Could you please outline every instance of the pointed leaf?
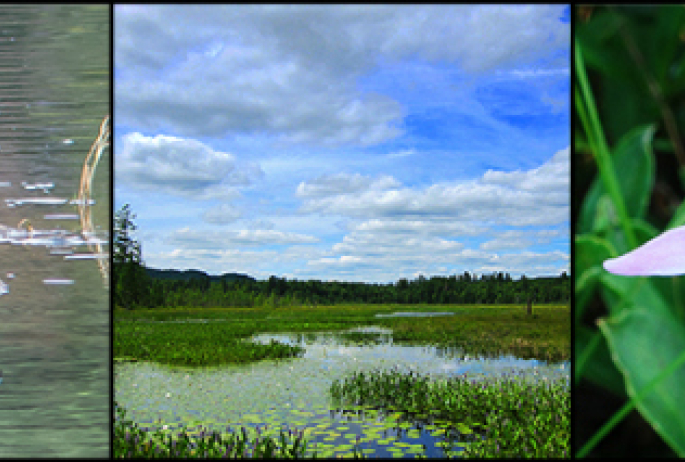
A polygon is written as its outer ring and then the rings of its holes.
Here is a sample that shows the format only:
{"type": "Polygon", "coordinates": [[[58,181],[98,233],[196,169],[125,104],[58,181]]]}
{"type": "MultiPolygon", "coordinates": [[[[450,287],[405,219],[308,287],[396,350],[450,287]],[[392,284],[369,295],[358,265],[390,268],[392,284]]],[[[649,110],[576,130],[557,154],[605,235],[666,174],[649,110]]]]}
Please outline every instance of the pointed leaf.
{"type": "MultiPolygon", "coordinates": [[[[600,320],[598,324],[608,343],[614,362],[624,377],[628,395],[632,398],[647,385],[665,368],[680,357],[685,348],[685,326],[674,318],[668,309],[655,307],[639,308],[633,305],[607,320],[600,320]]],[[[660,383],[636,405],[637,409],[671,448],[681,457],[685,456],[685,414],[682,409],[685,398],[685,365],[681,365],[675,372],[660,383]]]]}

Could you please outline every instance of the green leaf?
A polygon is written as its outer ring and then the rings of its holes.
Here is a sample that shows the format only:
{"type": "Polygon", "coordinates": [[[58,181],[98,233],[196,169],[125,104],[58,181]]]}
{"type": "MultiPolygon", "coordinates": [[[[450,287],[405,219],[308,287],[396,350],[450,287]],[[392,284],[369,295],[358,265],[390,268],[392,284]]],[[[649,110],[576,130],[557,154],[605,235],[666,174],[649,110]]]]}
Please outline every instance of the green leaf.
{"type": "Polygon", "coordinates": [[[649,282],[650,278],[639,276],[622,276],[604,272],[601,277],[601,293],[606,305],[609,309],[611,315],[619,314],[633,304],[645,306],[657,306],[663,309],[668,306],[665,301],[661,293],[657,290],[655,286],[649,282]]]}
{"type": "MultiPolygon", "coordinates": [[[[648,384],[667,366],[677,360],[685,350],[685,326],[672,316],[671,312],[667,307],[631,304],[629,308],[605,320],[599,321],[599,327],[607,341],[614,362],[624,377],[627,393],[632,398],[648,384]]],[[[685,456],[685,414],[682,407],[685,402],[685,365],[681,365],[673,374],[662,381],[646,396],[636,404],[636,408],[670,447],[681,457],[685,456]]]]}
{"type": "Polygon", "coordinates": [[[578,273],[595,266],[600,266],[604,260],[613,256],[614,250],[606,240],[600,237],[588,234],[579,235],[574,238],[574,273],[578,273]]]}
{"type": "MultiPolygon", "coordinates": [[[[667,229],[672,229],[681,226],[685,225],[685,202],[682,202],[675,212],[666,228],[667,229]]],[[[685,170],[681,169],[681,172],[685,172],[685,170]]]]}
{"type": "Polygon", "coordinates": [[[592,297],[599,284],[600,277],[604,269],[598,266],[594,266],[586,270],[575,276],[574,318],[577,323],[581,320],[586,306],[592,297]]]}
{"type": "Polygon", "coordinates": [[[611,199],[608,194],[604,194],[598,199],[592,229],[593,233],[598,234],[604,234],[614,227],[620,224],[619,223],[616,209],[611,199]]]}
{"type": "MultiPolygon", "coordinates": [[[[623,377],[616,367],[612,360],[606,341],[602,337],[600,342],[589,354],[583,366],[582,373],[582,378],[587,380],[598,386],[602,387],[610,391],[619,397],[627,397],[623,377]]],[[[576,325],[574,336],[574,357],[576,361],[583,356],[583,354],[592,342],[594,335],[602,335],[595,329],[591,329],[582,325],[576,325]]]]}
{"type": "Polygon", "coordinates": [[[606,240],[596,236],[586,234],[574,237],[574,263],[575,291],[575,311],[576,319],[579,319],[582,314],[585,305],[595,291],[600,275],[605,272],[601,265],[603,261],[613,256],[614,252],[611,246],[606,240]]]}
{"type": "MultiPolygon", "coordinates": [[[[651,124],[633,129],[623,137],[613,151],[612,158],[620,189],[625,200],[626,208],[629,218],[643,218],[648,207],[654,180],[654,159],[651,144],[655,130],[655,126],[651,124]]],[[[600,198],[607,193],[601,179],[598,175],[594,180],[582,204],[578,221],[578,233],[591,233],[596,220],[596,212],[600,198]]]]}

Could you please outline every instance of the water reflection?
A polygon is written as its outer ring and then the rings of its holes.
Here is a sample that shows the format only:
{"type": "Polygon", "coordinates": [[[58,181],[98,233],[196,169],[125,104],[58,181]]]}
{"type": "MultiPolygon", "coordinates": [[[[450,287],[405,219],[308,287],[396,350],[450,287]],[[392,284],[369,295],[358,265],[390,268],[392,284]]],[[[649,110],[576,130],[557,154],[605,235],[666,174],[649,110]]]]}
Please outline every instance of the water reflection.
{"type": "Polygon", "coordinates": [[[92,240],[109,242],[109,161],[104,159],[93,180],[92,198],[85,198],[97,229],[97,236],[85,236],[78,221],[79,183],[84,161],[104,116],[109,113],[109,5],[41,5],[29,4],[0,6],[0,156],[0,246],[0,275],[5,275],[0,288],[0,366],[3,372],[0,388],[0,457],[108,457],[111,426],[109,417],[109,292],[98,270],[99,259],[66,259],[67,253],[84,252],[92,240]]]}
{"type": "Polygon", "coordinates": [[[466,373],[479,375],[484,378],[490,375],[506,373],[528,374],[529,380],[567,378],[570,362],[550,363],[543,360],[518,358],[512,355],[479,356],[466,354],[461,348],[425,345],[419,346],[397,344],[393,342],[391,330],[368,326],[362,331],[356,329],[335,333],[328,332],[316,333],[271,334],[265,333],[254,335],[250,340],[258,343],[267,344],[273,341],[293,346],[299,346],[306,349],[303,358],[322,360],[334,367],[341,365],[361,364],[367,362],[393,366],[401,371],[447,377],[466,373]],[[365,332],[363,341],[355,337],[350,341],[349,334],[365,332]]]}

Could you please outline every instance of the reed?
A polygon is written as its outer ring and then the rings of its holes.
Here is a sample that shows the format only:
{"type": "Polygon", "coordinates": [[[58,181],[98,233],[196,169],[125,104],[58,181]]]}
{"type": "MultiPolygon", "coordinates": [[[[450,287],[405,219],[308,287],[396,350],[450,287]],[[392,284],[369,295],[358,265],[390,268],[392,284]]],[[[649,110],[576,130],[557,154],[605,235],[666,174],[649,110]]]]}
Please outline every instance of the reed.
{"type": "MultiPolygon", "coordinates": [[[[98,135],[91,147],[87,155],[83,165],[78,196],[78,207],[83,238],[88,242],[89,236],[94,234],[94,228],[92,222],[90,205],[91,195],[91,188],[95,172],[103,151],[109,146],[110,131],[109,124],[109,115],[104,117],[100,126],[98,135]]],[[[103,279],[103,283],[107,288],[109,277],[109,258],[97,258],[96,260],[103,279]]],[[[96,242],[94,251],[92,243],[88,243],[88,247],[89,251],[102,255],[102,247],[100,243],[96,242]]]]}

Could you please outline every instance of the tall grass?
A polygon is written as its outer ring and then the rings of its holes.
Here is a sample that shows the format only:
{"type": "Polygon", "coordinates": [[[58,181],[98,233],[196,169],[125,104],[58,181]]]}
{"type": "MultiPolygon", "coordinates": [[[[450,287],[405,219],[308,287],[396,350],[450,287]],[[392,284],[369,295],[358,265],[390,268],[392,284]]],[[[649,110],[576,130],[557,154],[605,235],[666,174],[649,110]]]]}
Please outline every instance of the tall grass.
{"type": "Polygon", "coordinates": [[[545,380],[534,381],[514,375],[504,375],[495,379],[473,379],[465,375],[444,380],[436,380],[414,373],[404,374],[392,369],[388,372],[354,373],[350,378],[334,382],[331,387],[331,394],[339,405],[352,404],[398,410],[412,415],[413,419],[428,419],[429,424],[442,421],[458,429],[460,439],[468,442],[461,457],[567,457],[570,453],[570,394],[568,380],[562,379],[553,382],[545,380]]]}
{"type": "MultiPolygon", "coordinates": [[[[432,318],[376,318],[374,314],[408,310],[407,306],[377,305],[354,305],[350,306],[263,310],[251,309],[196,309],[115,311],[114,357],[148,361],[179,366],[210,366],[253,362],[261,359],[290,357],[302,354],[302,349],[276,343],[265,345],[243,341],[256,333],[337,331],[371,325],[393,329],[393,342],[464,348],[466,353],[515,354],[526,351],[543,359],[568,359],[570,355],[570,314],[568,306],[552,306],[538,309],[535,317],[525,316],[525,306],[474,307],[434,306],[408,307],[417,311],[453,311],[455,316],[432,318]],[[203,323],[159,323],[183,319],[205,319],[218,321],[203,323]]],[[[439,381],[425,376],[380,371],[372,374],[355,374],[331,386],[330,394],[343,407],[346,403],[398,411],[407,419],[437,426],[444,432],[446,454],[470,457],[569,457],[570,399],[567,382],[535,381],[515,375],[484,381],[465,376],[439,381]],[[452,451],[455,445],[463,450],[452,451]]],[[[125,420],[123,408],[115,425],[115,457],[301,457],[312,455],[301,432],[282,433],[274,440],[258,436],[249,441],[245,429],[229,432],[229,437],[207,432],[192,438],[184,430],[175,438],[150,433],[125,420]]],[[[367,337],[348,333],[348,340],[367,337]]],[[[356,445],[350,456],[359,457],[356,445]]]]}

